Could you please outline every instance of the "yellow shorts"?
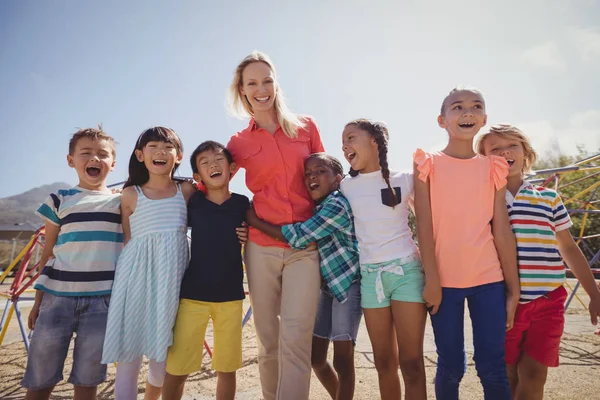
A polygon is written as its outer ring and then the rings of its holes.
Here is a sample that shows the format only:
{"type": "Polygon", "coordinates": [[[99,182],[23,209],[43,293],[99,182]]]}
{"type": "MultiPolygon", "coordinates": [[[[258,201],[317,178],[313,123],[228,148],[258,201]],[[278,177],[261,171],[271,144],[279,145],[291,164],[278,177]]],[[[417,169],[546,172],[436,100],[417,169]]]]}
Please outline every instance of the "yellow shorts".
{"type": "Polygon", "coordinates": [[[242,367],[242,301],[216,302],[207,302],[185,299],[181,298],[174,330],[173,346],[169,347],[166,366],[167,372],[172,375],[187,375],[199,371],[202,366],[205,332],[210,317],[213,322],[213,330],[214,342],[212,364],[212,368],[219,372],[233,372],[242,367]]]}

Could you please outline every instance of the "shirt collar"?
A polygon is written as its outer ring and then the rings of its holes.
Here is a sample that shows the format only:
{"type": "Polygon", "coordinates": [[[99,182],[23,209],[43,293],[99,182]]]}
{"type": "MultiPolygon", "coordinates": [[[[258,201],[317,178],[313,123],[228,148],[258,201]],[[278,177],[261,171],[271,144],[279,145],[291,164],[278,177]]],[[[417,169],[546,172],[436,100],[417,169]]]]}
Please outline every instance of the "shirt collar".
{"type": "MultiPolygon", "coordinates": [[[[248,129],[251,131],[255,131],[259,129],[260,129],[257,124],[254,118],[252,116],[249,122],[248,129]]],[[[281,129],[281,124],[280,126],[279,121],[277,125],[276,131],[280,129],[281,129]]]]}
{"type": "Polygon", "coordinates": [[[254,130],[258,129],[257,123],[256,122],[254,118],[252,117],[249,122],[248,129],[249,127],[250,131],[254,131],[254,130]]]}
{"type": "Polygon", "coordinates": [[[314,213],[317,213],[325,204],[325,203],[334,198],[336,198],[342,196],[341,192],[338,190],[334,190],[336,191],[331,192],[325,199],[314,208],[314,213]]]}
{"type": "MultiPolygon", "coordinates": [[[[514,202],[515,198],[510,191],[506,191],[505,199],[507,204],[511,206],[514,202]]],[[[517,196],[522,190],[533,187],[532,186],[532,184],[526,180],[523,180],[522,184],[517,192],[517,196]]]]}

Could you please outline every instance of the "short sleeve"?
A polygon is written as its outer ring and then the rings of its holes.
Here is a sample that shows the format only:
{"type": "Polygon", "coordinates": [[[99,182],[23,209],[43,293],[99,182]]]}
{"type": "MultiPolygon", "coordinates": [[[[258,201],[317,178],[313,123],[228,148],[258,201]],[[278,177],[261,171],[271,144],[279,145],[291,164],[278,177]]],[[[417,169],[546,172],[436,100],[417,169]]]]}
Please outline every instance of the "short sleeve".
{"type": "Polygon", "coordinates": [[[241,207],[245,213],[246,210],[247,211],[250,206],[250,201],[248,197],[244,195],[240,195],[241,197],[241,202],[240,200],[241,207]]]}
{"type": "Polygon", "coordinates": [[[433,160],[431,154],[425,152],[421,149],[417,149],[413,155],[413,162],[417,165],[417,169],[419,173],[418,178],[422,181],[426,183],[428,178],[431,173],[433,166],[433,160]]]}
{"type": "Polygon", "coordinates": [[[507,162],[504,157],[491,155],[489,156],[491,163],[491,177],[494,183],[494,186],[497,191],[506,186],[507,182],[507,178],[509,167],[507,162]]]}
{"type": "Polygon", "coordinates": [[[231,154],[234,161],[237,165],[239,169],[239,167],[243,167],[242,164],[242,159],[240,156],[238,142],[239,144],[238,135],[233,135],[230,139],[226,146],[227,149],[231,154]]]}
{"type": "Polygon", "coordinates": [[[562,201],[560,195],[556,194],[556,198],[553,204],[553,220],[556,232],[561,231],[570,228],[573,224],[570,218],[569,214],[562,201]]]}
{"type": "Polygon", "coordinates": [[[50,194],[45,200],[43,204],[36,210],[36,214],[43,218],[45,220],[55,225],[60,225],[60,219],[58,215],[61,202],[60,197],[55,194],[50,194]]]}
{"type": "Polygon", "coordinates": [[[305,117],[306,125],[306,130],[309,132],[311,140],[311,153],[325,152],[325,151],[320,135],[320,131],[316,123],[313,118],[309,117],[305,117]]]}

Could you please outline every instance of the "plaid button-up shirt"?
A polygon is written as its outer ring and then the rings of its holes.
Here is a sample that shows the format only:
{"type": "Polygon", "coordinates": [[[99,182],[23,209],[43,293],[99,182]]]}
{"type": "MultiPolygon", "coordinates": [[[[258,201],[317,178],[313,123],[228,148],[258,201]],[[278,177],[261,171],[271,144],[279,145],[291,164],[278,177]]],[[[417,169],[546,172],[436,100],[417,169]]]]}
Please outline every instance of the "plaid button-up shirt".
{"type": "Polygon", "coordinates": [[[317,241],[320,260],[321,275],[331,292],[340,303],[346,302],[349,286],[360,277],[360,273],[358,243],[355,234],[352,211],[348,200],[338,191],[334,191],[315,208],[313,217],[304,222],[286,225],[282,227],[282,233],[292,248],[305,248],[308,244],[317,241]]]}

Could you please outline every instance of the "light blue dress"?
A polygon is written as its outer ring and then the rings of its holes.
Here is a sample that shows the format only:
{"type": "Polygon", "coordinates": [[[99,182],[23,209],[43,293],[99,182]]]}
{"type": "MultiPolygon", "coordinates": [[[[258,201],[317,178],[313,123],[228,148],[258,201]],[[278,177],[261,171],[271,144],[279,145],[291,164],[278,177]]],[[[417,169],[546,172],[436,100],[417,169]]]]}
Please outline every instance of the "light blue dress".
{"type": "Polygon", "coordinates": [[[136,208],[130,218],[131,238],[118,259],[110,303],[106,333],[103,351],[102,363],[131,362],[143,355],[158,362],[166,360],[167,350],[172,343],[174,325],[178,308],[180,287],[184,272],[189,262],[189,249],[187,235],[187,205],[178,184],[176,195],[170,198],[154,200],[146,198],[140,187],[135,186],[138,196],[136,208]]]}

